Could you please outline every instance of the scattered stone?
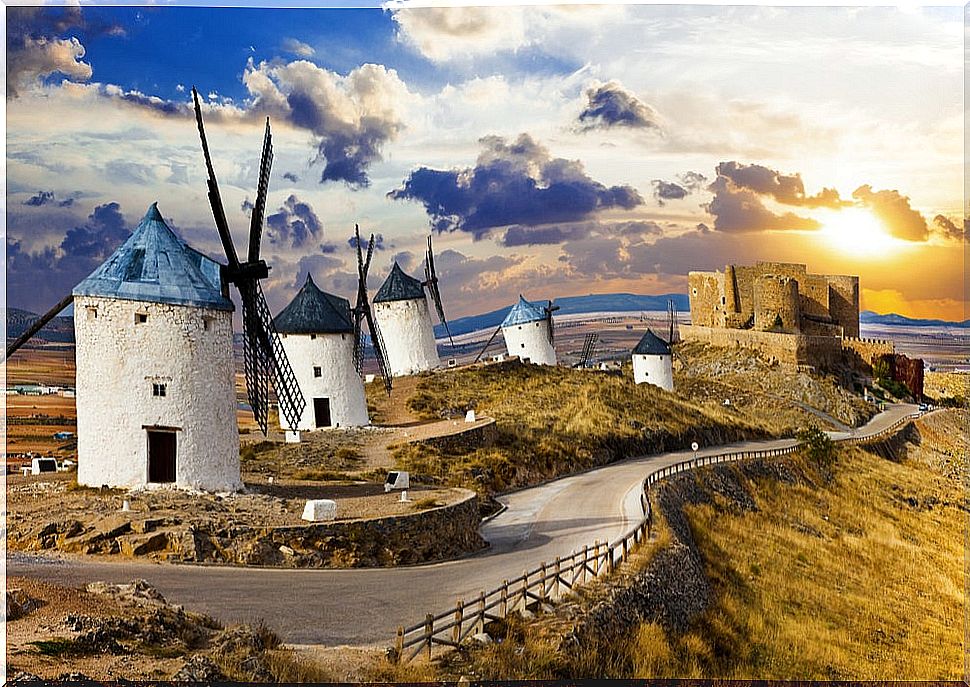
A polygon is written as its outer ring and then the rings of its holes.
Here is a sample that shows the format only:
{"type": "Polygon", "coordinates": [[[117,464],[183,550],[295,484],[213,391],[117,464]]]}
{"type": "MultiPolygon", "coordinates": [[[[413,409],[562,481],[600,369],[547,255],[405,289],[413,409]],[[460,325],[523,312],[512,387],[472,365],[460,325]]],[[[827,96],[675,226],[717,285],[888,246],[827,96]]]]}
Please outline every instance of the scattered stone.
{"type": "Polygon", "coordinates": [[[207,657],[200,655],[195,655],[185,661],[179,670],[172,676],[172,680],[178,682],[207,682],[224,681],[228,678],[215,663],[207,657]]]}
{"type": "Polygon", "coordinates": [[[39,606],[39,602],[31,597],[25,591],[18,589],[11,589],[6,591],[6,617],[7,621],[12,621],[22,617],[28,614],[39,606]]]}
{"type": "Polygon", "coordinates": [[[121,537],[118,540],[121,552],[125,555],[130,556],[138,556],[153,552],[163,551],[169,546],[169,538],[167,533],[163,532],[156,532],[140,535],[134,534],[121,537]]]}
{"type": "Polygon", "coordinates": [[[471,640],[479,644],[485,645],[493,643],[491,636],[486,633],[482,632],[483,633],[477,633],[471,636],[471,640]]]}
{"type": "Polygon", "coordinates": [[[87,585],[86,590],[91,593],[102,594],[121,601],[128,601],[142,604],[163,605],[165,601],[164,597],[151,585],[147,581],[140,579],[128,584],[111,584],[101,581],[91,583],[87,585]]]}

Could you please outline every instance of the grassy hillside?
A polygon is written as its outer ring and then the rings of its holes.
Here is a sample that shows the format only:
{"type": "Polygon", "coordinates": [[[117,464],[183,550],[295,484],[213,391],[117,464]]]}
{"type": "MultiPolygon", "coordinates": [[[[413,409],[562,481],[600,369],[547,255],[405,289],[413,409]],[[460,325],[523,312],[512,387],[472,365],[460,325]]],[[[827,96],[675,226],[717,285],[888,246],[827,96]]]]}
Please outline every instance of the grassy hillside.
{"type": "Polygon", "coordinates": [[[689,533],[690,545],[700,556],[704,579],[684,596],[655,594],[656,587],[683,578],[683,568],[661,570],[664,553],[686,546],[663,523],[658,541],[637,555],[638,571],[622,573],[613,591],[628,589],[632,578],[650,580],[643,607],[670,609],[620,629],[610,622],[579,643],[562,643],[579,619],[592,617],[612,595],[594,588],[580,604],[567,604],[568,611],[526,623],[516,620],[508,624],[509,639],[460,656],[452,654],[432,666],[403,668],[402,675],[444,678],[470,673],[481,679],[614,677],[851,680],[960,679],[962,666],[964,523],[968,507],[964,484],[968,413],[948,411],[927,416],[906,434],[872,452],[858,448],[841,448],[833,473],[821,469],[801,454],[759,465],[725,466],[676,479],[669,488],[689,505],[673,511],[689,533]],[[707,598],[706,606],[687,621],[679,610],[699,597],[707,598]]]}
{"type": "Polygon", "coordinates": [[[689,446],[693,440],[705,445],[775,435],[780,428],[751,422],[715,408],[703,407],[647,384],[635,385],[628,369],[623,375],[530,365],[512,361],[492,365],[443,371],[422,376],[406,405],[422,420],[464,415],[467,409],[496,418],[498,434],[493,446],[460,453],[445,453],[436,448],[418,444],[397,448],[396,455],[400,467],[427,478],[467,486],[486,493],[527,485],[629,456],[689,446]]]}

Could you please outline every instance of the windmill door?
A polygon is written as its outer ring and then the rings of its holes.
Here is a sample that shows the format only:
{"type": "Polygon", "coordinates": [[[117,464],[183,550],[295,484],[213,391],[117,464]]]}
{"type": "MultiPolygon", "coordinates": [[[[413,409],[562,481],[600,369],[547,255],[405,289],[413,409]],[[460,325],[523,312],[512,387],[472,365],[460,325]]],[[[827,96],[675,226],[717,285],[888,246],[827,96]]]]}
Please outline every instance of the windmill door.
{"type": "Polygon", "coordinates": [[[313,398],[314,404],[315,423],[317,428],[326,427],[331,427],[332,425],[330,402],[330,398],[313,398]]]}
{"type": "Polygon", "coordinates": [[[168,483],[175,482],[176,476],[176,434],[172,431],[148,430],[148,481],[154,483],[168,483]]]}

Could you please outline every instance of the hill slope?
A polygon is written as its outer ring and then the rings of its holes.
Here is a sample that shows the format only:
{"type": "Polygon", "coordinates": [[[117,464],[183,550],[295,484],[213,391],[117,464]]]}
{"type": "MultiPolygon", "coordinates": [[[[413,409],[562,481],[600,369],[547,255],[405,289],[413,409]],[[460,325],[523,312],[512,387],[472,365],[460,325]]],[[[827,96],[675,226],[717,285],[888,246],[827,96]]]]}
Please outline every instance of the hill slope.
{"type": "MultiPolygon", "coordinates": [[[[74,325],[72,316],[59,316],[54,318],[35,335],[35,339],[42,339],[46,341],[65,343],[74,343],[74,325]]],[[[25,331],[38,319],[39,315],[29,311],[16,308],[6,308],[6,336],[8,343],[19,336],[25,331]]]]}

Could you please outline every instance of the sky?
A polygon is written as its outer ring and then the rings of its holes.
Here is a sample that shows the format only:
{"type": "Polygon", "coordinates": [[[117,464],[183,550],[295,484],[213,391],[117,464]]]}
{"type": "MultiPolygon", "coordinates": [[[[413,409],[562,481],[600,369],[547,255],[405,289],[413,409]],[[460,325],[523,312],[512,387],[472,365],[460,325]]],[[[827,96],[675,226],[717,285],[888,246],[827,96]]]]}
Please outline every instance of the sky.
{"type": "Polygon", "coordinates": [[[520,293],[533,300],[597,293],[685,293],[688,272],[767,260],[806,263],[812,272],[860,275],[863,309],[963,320],[962,7],[800,7],[637,5],[418,8],[402,5],[332,10],[182,7],[7,7],[6,122],[7,218],[7,305],[43,313],[123,243],[152,202],[188,244],[225,262],[206,196],[205,171],[191,104],[191,86],[201,93],[210,150],[237,248],[245,247],[266,117],[272,122],[274,156],[261,253],[272,269],[263,289],[274,313],[286,305],[309,273],[322,288],[349,298],[357,291],[353,225],[378,238],[369,284],[372,296],[395,260],[409,273],[422,276],[427,234],[432,234],[444,307],[450,319],[509,305],[520,293]]]}

